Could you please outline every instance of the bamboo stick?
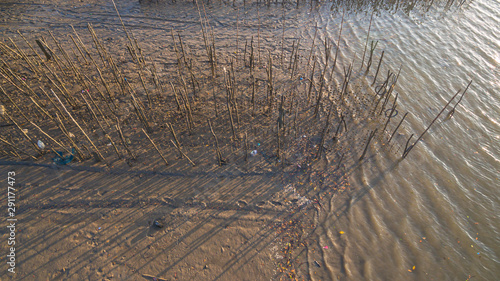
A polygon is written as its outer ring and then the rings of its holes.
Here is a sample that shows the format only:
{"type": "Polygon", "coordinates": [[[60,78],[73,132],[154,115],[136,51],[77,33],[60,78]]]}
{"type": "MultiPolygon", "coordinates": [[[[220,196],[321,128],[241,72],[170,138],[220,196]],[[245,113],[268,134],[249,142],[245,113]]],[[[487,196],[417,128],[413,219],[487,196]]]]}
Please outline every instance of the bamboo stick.
{"type": "Polygon", "coordinates": [[[218,140],[213,130],[212,125],[210,120],[208,120],[208,122],[210,129],[215,141],[216,147],[216,153],[219,165],[220,166],[222,166],[225,162],[222,157],[222,155],[220,151],[219,144],[218,140]]]}
{"type": "Polygon", "coordinates": [[[14,50],[12,49],[8,46],[2,42],[0,42],[0,47],[4,48],[6,51],[12,53],[16,56],[20,58],[22,58],[22,56],[14,50]]]}
{"type": "Polygon", "coordinates": [[[310,99],[311,95],[311,91],[314,83],[314,72],[316,64],[316,60],[314,55],[313,58],[313,67],[311,73],[311,75],[309,81],[309,87],[307,100],[307,104],[309,104],[310,99]]]}
{"type": "Polygon", "coordinates": [[[173,82],[169,82],[173,91],[174,95],[178,110],[180,111],[181,110],[181,106],[177,95],[177,92],[173,84],[171,83],[173,82]]]}
{"type": "Polygon", "coordinates": [[[339,169],[343,159],[345,155],[345,154],[344,152],[339,160],[338,164],[336,168],[337,171],[339,169]]]}
{"type": "Polygon", "coordinates": [[[10,42],[14,45],[15,48],[21,56],[24,61],[28,64],[29,68],[31,68],[33,72],[36,76],[39,76],[39,74],[36,68],[28,58],[25,53],[21,50],[19,48],[11,38],[9,37],[10,42]]]}
{"type": "Polygon", "coordinates": [[[89,63],[87,59],[83,53],[83,52],[80,47],[77,43],[74,38],[70,33],[69,36],[72,40],[72,41],[77,48],[80,53],[82,57],[85,61],[86,65],[87,64],[89,63]]]}
{"type": "Polygon", "coordinates": [[[25,114],[24,113],[10,97],[11,96],[7,94],[7,92],[3,89],[4,88],[0,86],[0,89],[2,92],[14,106],[20,113],[26,121],[30,121],[29,120],[25,114]]]}
{"type": "Polygon", "coordinates": [[[244,149],[244,156],[245,161],[247,161],[248,155],[248,141],[247,132],[245,131],[244,149]]]}
{"type": "Polygon", "coordinates": [[[113,5],[121,23],[124,30],[129,41],[130,45],[131,49],[132,47],[131,53],[132,59],[137,60],[138,63],[140,63],[139,59],[136,52],[133,42],[130,37],[128,32],[119,13],[116,5],[114,0],[112,0],[113,5]]]}
{"type": "Polygon", "coordinates": [[[396,93],[396,96],[392,106],[391,109],[390,113],[384,127],[382,131],[382,133],[384,133],[386,128],[390,121],[392,117],[392,115],[395,110],[397,106],[396,104],[398,97],[398,93],[396,93]]]}
{"type": "Polygon", "coordinates": [[[76,150],[79,160],[82,161],[85,159],[85,155],[83,153],[78,147],[72,137],[70,136],[58,114],[56,112],[56,120],[57,120],[56,124],[61,131],[66,137],[72,145],[72,147],[76,150]]]}
{"type": "Polygon", "coordinates": [[[108,134],[105,135],[108,140],[109,140],[113,147],[115,152],[120,160],[122,158],[117,147],[116,146],[114,142],[108,134]]]}
{"type": "Polygon", "coordinates": [[[464,91],[460,97],[458,101],[455,105],[450,111],[447,116],[446,119],[450,119],[453,115],[455,111],[456,108],[461,101],[470,85],[471,85],[472,81],[472,79],[468,84],[464,91]]]}
{"type": "Polygon", "coordinates": [[[167,167],[169,165],[167,161],[162,154],[156,145],[147,133],[143,128],[141,128],[142,132],[143,132],[154,147],[155,149],[161,157],[165,163],[167,167]]]}
{"type": "Polygon", "coordinates": [[[179,150],[183,157],[184,157],[190,162],[192,166],[196,166],[194,162],[181,150],[180,146],[179,146],[172,140],[170,140],[173,145],[179,150]]]}
{"type": "Polygon", "coordinates": [[[341,25],[337,42],[335,55],[332,67],[332,70],[330,74],[330,77],[333,81],[333,77],[336,66],[338,55],[338,54],[340,50],[340,44],[341,36],[343,28],[343,24],[344,20],[345,12],[346,9],[344,8],[342,17],[341,21],[341,25]]]}
{"type": "Polygon", "coordinates": [[[40,153],[38,154],[43,154],[42,150],[38,147],[35,143],[27,134],[13,118],[6,112],[5,113],[5,114],[8,118],[9,119],[14,123],[16,127],[23,135],[34,148],[36,152],[40,153]]]}
{"type": "Polygon", "coordinates": [[[59,98],[52,89],[50,90],[55,97],[61,105],[64,110],[70,118],[80,130],[91,144],[98,155],[102,160],[106,160],[105,159],[102,155],[99,150],[85,132],[81,127],[76,121],[71,114],[66,108],[59,98]]]}
{"type": "Polygon", "coordinates": [[[43,134],[52,141],[65,150],[69,153],[71,154],[71,151],[70,151],[63,145],[54,139],[48,134],[44,131],[38,126],[34,123],[30,121],[30,124],[34,126],[36,128],[43,134]]]}
{"type": "Polygon", "coordinates": [[[31,49],[40,60],[41,62],[42,60],[42,59],[38,53],[37,53],[33,47],[29,42],[18,29],[17,32],[24,40],[31,49]]]}
{"type": "Polygon", "coordinates": [[[133,159],[137,159],[137,157],[130,149],[127,144],[123,133],[119,124],[119,121],[117,117],[117,123],[115,126],[116,129],[118,133],[123,146],[124,146],[127,152],[130,156],[133,159]]]}
{"type": "Polygon", "coordinates": [[[391,136],[388,141],[389,144],[390,142],[393,138],[398,129],[401,125],[408,114],[408,112],[406,112],[404,116],[402,118],[398,125],[397,125],[395,129],[391,135],[391,136]]]}
{"type": "Polygon", "coordinates": [[[6,144],[12,148],[18,158],[21,159],[20,155],[17,152],[17,150],[24,154],[25,154],[35,160],[36,160],[36,157],[33,156],[16,147],[12,144],[6,140],[5,140],[1,137],[0,136],[0,141],[4,142],[6,144]]]}
{"type": "Polygon", "coordinates": [[[180,143],[178,139],[177,138],[175,131],[173,127],[170,123],[168,123],[166,124],[172,135],[178,148],[179,148],[179,153],[181,158],[182,157],[182,153],[180,149],[180,143]]]}
{"type": "Polygon", "coordinates": [[[360,162],[364,157],[368,149],[370,143],[372,139],[375,135],[378,129],[376,129],[370,133],[367,143],[363,152],[360,158],[359,159],[360,162]]]}
{"type": "Polygon", "coordinates": [[[372,87],[375,84],[377,76],[378,76],[379,70],[383,59],[384,53],[386,51],[382,51],[381,57],[379,61],[379,63],[377,67],[376,74],[375,73],[374,79],[372,83],[372,87]]]}
{"type": "Polygon", "coordinates": [[[415,143],[406,149],[405,150],[403,156],[404,159],[413,148],[422,138],[425,134],[444,111],[447,107],[458,94],[460,93],[461,89],[457,91],[457,92],[447,103],[434,119],[429,125],[426,129],[419,137],[415,142],[415,143]]]}
{"type": "MultiPolygon", "coordinates": [[[[306,65],[308,68],[312,55],[315,44],[315,41],[317,36],[318,28],[317,21],[315,24],[315,31],[312,43],[310,50],[309,57],[308,55],[308,60],[306,65]]],[[[314,61],[314,58],[313,59],[314,61]]]]}
{"type": "Polygon", "coordinates": [[[363,55],[362,61],[360,69],[362,69],[363,68],[365,56],[368,43],[369,39],[370,32],[372,23],[372,21],[375,10],[373,10],[371,16],[368,30],[367,37],[364,50],[363,55]]]}
{"type": "Polygon", "coordinates": [[[378,43],[378,39],[376,42],[372,41],[371,40],[370,47],[370,55],[367,64],[366,72],[364,73],[368,73],[372,63],[373,53],[378,43]]]}

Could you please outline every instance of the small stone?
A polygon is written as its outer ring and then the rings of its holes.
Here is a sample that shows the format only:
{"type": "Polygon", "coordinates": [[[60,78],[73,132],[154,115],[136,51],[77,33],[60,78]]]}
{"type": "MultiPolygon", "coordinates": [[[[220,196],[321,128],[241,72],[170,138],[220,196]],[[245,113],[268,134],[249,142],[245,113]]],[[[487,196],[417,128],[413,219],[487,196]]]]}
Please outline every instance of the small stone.
{"type": "Polygon", "coordinates": [[[205,265],[203,269],[208,269],[209,268],[208,265],[205,265]]]}
{"type": "Polygon", "coordinates": [[[165,226],[157,220],[154,220],[153,225],[154,226],[158,228],[162,228],[165,226]]]}

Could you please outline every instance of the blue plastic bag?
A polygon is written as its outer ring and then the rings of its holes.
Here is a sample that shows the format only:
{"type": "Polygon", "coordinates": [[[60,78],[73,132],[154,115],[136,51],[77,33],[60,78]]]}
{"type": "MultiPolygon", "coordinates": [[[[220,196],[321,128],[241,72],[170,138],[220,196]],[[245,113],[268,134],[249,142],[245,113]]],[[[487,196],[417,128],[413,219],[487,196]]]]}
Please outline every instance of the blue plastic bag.
{"type": "Polygon", "coordinates": [[[56,165],[65,165],[71,162],[74,158],[75,149],[73,148],[72,147],[72,152],[70,155],[66,156],[64,156],[64,152],[58,151],[56,151],[56,157],[52,159],[56,165]]]}

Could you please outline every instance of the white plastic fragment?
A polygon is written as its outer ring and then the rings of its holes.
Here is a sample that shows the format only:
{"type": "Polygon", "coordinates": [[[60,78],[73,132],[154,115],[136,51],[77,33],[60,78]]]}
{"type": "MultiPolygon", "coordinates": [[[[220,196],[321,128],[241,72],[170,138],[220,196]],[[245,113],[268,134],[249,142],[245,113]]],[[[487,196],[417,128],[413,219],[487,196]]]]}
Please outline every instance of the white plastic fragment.
{"type": "Polygon", "coordinates": [[[37,144],[39,148],[43,150],[45,148],[45,144],[40,140],[38,140],[37,144]]]}

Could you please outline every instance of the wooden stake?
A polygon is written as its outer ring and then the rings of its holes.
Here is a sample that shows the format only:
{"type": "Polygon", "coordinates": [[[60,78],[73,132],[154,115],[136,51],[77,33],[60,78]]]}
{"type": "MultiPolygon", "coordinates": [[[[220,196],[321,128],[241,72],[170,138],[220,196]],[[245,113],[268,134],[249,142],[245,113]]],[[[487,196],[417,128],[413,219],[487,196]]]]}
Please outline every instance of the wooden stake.
{"type": "Polygon", "coordinates": [[[426,129],[419,137],[415,142],[415,143],[406,149],[406,147],[403,156],[404,159],[413,148],[422,138],[425,134],[439,117],[444,111],[447,107],[452,101],[460,92],[462,90],[458,90],[457,92],[448,102],[434,119],[429,125],[426,129]]]}
{"type": "Polygon", "coordinates": [[[85,159],[85,155],[83,153],[78,147],[72,137],[70,136],[58,114],[56,112],[56,120],[57,120],[56,124],[72,145],[72,147],[76,150],[77,154],[77,158],[81,161],[82,161],[85,159]]]}
{"type": "Polygon", "coordinates": [[[21,159],[21,158],[17,152],[17,150],[24,154],[25,154],[35,160],[36,160],[36,157],[33,156],[27,153],[20,149],[19,149],[12,144],[0,137],[0,141],[4,142],[6,144],[12,148],[16,155],[17,156],[21,159]]]}
{"type": "Polygon", "coordinates": [[[54,139],[39,127],[34,123],[30,121],[31,125],[32,125],[36,128],[43,134],[48,138],[51,140],[59,146],[65,150],[70,154],[71,154],[71,151],[70,151],[63,145],[54,139]]]}
{"type": "Polygon", "coordinates": [[[374,77],[374,79],[372,83],[372,87],[375,84],[377,76],[378,76],[379,71],[382,61],[384,54],[385,51],[382,51],[381,57],[379,61],[379,63],[377,67],[376,73],[374,77]]]}
{"type": "MultiPolygon", "coordinates": [[[[316,36],[317,36],[318,26],[316,21],[315,26],[315,31],[313,39],[312,45],[310,49],[310,54],[309,52],[308,60],[306,65],[308,68],[312,55],[315,44],[316,36]]],[[[314,61],[314,58],[313,59],[314,61]]]]}
{"type": "Polygon", "coordinates": [[[151,143],[154,147],[155,149],[161,157],[162,158],[166,165],[167,166],[169,165],[167,161],[162,154],[156,145],[147,133],[142,127],[141,129],[151,143]]]}
{"type": "Polygon", "coordinates": [[[18,129],[28,141],[32,146],[33,148],[34,146],[35,151],[39,153],[39,154],[43,154],[42,150],[38,147],[35,143],[27,134],[19,125],[6,111],[5,114],[15,125],[18,129]]]}
{"type": "Polygon", "coordinates": [[[71,114],[66,108],[59,98],[51,88],[50,90],[55,97],[58,101],[66,113],[75,124],[80,130],[91,144],[98,155],[102,160],[106,160],[105,159],[102,155],[98,149],[92,141],[81,127],[76,121],[71,114]]]}
{"type": "Polygon", "coordinates": [[[408,113],[407,111],[399,123],[396,127],[388,141],[389,144],[390,142],[393,138],[398,129],[401,125],[408,114],[408,113]]]}
{"type": "Polygon", "coordinates": [[[175,141],[176,145],[179,148],[179,152],[181,158],[182,156],[182,152],[180,150],[180,143],[177,138],[175,131],[173,127],[170,123],[168,123],[166,124],[172,135],[175,141]]]}
{"type": "Polygon", "coordinates": [[[208,122],[210,129],[215,141],[216,147],[216,153],[219,165],[220,166],[222,166],[225,162],[222,157],[222,155],[220,151],[218,140],[213,130],[212,125],[210,120],[208,120],[208,122]]]}
{"type": "Polygon", "coordinates": [[[119,121],[117,117],[117,124],[115,125],[116,129],[119,134],[122,144],[125,148],[128,153],[132,159],[137,159],[137,157],[129,148],[127,144],[123,133],[119,124],[119,121]]]}
{"type": "Polygon", "coordinates": [[[468,84],[464,91],[460,97],[458,101],[452,109],[448,114],[446,118],[446,119],[450,119],[453,115],[455,111],[456,108],[461,101],[470,85],[471,85],[472,81],[472,79],[468,84]]]}
{"type": "Polygon", "coordinates": [[[372,139],[375,135],[378,129],[376,129],[370,133],[367,143],[363,152],[360,158],[359,159],[360,162],[364,157],[368,149],[370,143],[372,139]]]}
{"type": "Polygon", "coordinates": [[[369,26],[368,30],[367,37],[364,50],[363,55],[362,61],[360,69],[362,69],[363,68],[365,56],[368,43],[369,39],[370,31],[372,23],[372,21],[375,10],[374,10],[371,15],[369,26]]]}
{"type": "Polygon", "coordinates": [[[184,157],[190,162],[192,166],[195,166],[195,163],[181,150],[180,146],[176,145],[176,144],[172,139],[171,141],[174,146],[175,147],[179,150],[182,156],[184,157]]]}

